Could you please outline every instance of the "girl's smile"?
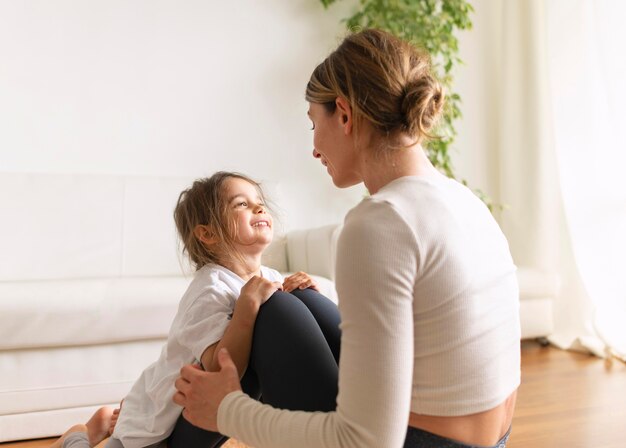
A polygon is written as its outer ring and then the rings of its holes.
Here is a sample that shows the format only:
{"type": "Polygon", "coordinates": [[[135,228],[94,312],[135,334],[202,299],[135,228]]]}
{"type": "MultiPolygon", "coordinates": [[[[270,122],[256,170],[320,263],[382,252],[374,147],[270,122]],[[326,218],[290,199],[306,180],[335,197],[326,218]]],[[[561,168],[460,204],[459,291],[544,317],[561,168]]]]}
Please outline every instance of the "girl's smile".
{"type": "Polygon", "coordinates": [[[252,224],[253,227],[270,227],[270,224],[268,220],[262,219],[264,220],[259,220],[253,223],[252,224]]]}
{"type": "Polygon", "coordinates": [[[237,245],[242,251],[247,252],[261,253],[271,242],[273,238],[273,221],[271,216],[268,212],[260,193],[255,186],[245,180],[240,178],[233,177],[226,180],[224,184],[224,191],[228,199],[229,208],[231,209],[235,227],[235,241],[237,245]]]}

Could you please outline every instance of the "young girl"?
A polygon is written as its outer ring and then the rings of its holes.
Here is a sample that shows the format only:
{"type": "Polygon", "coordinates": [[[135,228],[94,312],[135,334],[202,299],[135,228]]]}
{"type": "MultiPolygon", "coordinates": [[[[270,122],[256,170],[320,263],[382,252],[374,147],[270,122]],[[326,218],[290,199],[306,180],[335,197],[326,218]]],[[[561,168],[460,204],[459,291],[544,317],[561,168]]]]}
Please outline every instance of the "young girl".
{"type": "Polygon", "coordinates": [[[217,352],[223,348],[227,349],[235,363],[245,391],[252,397],[285,409],[330,411],[335,408],[340,333],[338,312],[335,305],[317,292],[317,286],[311,277],[301,271],[284,279],[277,271],[261,265],[261,255],[273,239],[273,222],[259,184],[241,174],[220,172],[207,179],[196,180],[191,187],[180,194],[174,216],[180,239],[197,272],[181,301],[159,359],[144,371],[125,399],[119,415],[108,408],[99,409],[88,423],[71,428],[53,447],[79,448],[97,445],[112,431],[107,448],[138,448],[166,446],[170,448],[217,447],[226,441],[228,437],[192,426],[181,414],[182,409],[171,401],[175,391],[174,383],[185,363],[197,362],[200,369],[211,371],[218,369],[217,352]]]}

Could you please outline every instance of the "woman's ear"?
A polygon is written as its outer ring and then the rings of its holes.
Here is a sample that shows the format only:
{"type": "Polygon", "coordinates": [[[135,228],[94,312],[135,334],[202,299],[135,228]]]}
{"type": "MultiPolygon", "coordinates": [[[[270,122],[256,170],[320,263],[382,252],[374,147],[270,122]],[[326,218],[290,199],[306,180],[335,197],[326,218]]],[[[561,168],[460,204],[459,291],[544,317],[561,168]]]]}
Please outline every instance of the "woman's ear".
{"type": "Polygon", "coordinates": [[[336,111],[338,115],[339,123],[344,129],[345,136],[351,133],[353,125],[353,119],[351,107],[349,103],[346,99],[342,97],[338,97],[335,102],[336,104],[336,111]]]}
{"type": "Polygon", "coordinates": [[[194,229],[194,236],[200,241],[204,244],[208,246],[212,246],[218,242],[218,238],[212,230],[209,225],[196,225],[194,229]]]}

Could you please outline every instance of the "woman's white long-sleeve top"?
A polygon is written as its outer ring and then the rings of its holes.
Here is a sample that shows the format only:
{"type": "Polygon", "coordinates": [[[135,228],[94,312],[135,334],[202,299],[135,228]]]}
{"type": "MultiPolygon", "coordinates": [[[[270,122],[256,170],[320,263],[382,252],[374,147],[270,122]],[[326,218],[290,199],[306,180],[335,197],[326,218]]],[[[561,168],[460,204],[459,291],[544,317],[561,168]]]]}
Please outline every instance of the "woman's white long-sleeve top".
{"type": "Polygon", "coordinates": [[[430,179],[411,176],[396,179],[349,211],[338,244],[336,280],[342,333],[337,410],[330,413],[314,413],[279,410],[253,400],[241,392],[233,392],[224,399],[218,410],[218,427],[221,432],[257,448],[331,448],[402,447],[406,434],[409,412],[440,416],[467,415],[491,409],[504,401],[520,384],[520,352],[519,295],[514,266],[505,237],[484,204],[466,187],[445,177],[430,179]]]}

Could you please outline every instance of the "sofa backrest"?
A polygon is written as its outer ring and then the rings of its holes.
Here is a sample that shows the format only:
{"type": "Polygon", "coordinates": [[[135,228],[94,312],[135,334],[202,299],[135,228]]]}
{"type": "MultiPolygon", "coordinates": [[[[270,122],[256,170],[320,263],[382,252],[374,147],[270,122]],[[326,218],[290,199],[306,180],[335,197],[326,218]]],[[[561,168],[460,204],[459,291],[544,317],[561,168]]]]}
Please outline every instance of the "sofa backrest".
{"type": "MultiPolygon", "coordinates": [[[[180,256],[172,213],[180,192],[192,184],[193,178],[120,176],[74,174],[0,173],[0,254],[0,281],[20,281],[122,277],[175,276],[192,272],[184,258],[180,256]]],[[[274,251],[274,257],[280,266],[282,256],[274,251]]]]}
{"type": "Polygon", "coordinates": [[[191,179],[123,176],[2,173],[0,177],[0,202],[2,209],[0,248],[0,281],[63,279],[167,275],[180,275],[182,271],[179,261],[172,211],[179,192],[189,183],[191,179]]]}

